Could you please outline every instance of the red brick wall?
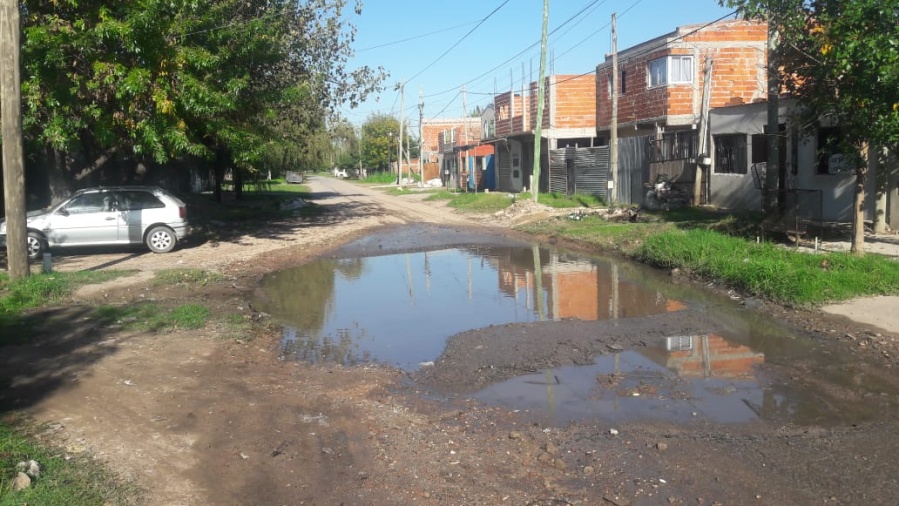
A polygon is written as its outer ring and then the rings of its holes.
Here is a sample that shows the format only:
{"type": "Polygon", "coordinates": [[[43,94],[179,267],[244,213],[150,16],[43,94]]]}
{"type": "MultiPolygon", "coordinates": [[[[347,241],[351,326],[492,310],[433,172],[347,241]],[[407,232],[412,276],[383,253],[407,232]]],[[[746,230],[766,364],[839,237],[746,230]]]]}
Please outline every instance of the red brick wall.
{"type": "MultiPolygon", "coordinates": [[[[589,74],[584,76],[568,75],[554,75],[555,87],[555,93],[549,95],[555,100],[555,114],[553,128],[594,128],[596,123],[596,81],[594,75],[589,74]]],[[[544,128],[549,127],[549,123],[544,121],[544,128]]],[[[543,113],[547,116],[548,110],[543,113]]]]}
{"type": "Polygon", "coordinates": [[[523,127],[522,108],[523,104],[523,100],[520,94],[513,95],[509,91],[495,96],[494,100],[495,114],[495,133],[496,137],[501,137],[509,135],[513,133],[522,131],[523,127]],[[510,116],[512,120],[512,124],[510,127],[510,116]]]}

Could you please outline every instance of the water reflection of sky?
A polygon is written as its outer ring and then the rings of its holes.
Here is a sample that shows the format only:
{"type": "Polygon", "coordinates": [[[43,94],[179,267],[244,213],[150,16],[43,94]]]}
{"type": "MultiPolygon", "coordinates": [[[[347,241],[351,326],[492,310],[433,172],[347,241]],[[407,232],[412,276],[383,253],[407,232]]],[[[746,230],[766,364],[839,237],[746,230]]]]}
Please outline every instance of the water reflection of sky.
{"type": "MultiPolygon", "coordinates": [[[[410,369],[436,359],[444,349],[448,337],[463,331],[494,325],[573,317],[596,320],[611,317],[612,295],[609,270],[588,259],[570,257],[526,247],[478,247],[362,258],[360,269],[348,275],[333,262],[333,290],[317,293],[321,300],[279,284],[278,273],[265,280],[264,287],[275,305],[266,308],[287,326],[281,349],[299,360],[331,360],[349,364],[372,360],[410,369]],[[315,314],[316,318],[306,317],[305,310],[315,314]]],[[[622,312],[650,314],[671,310],[662,296],[633,282],[621,281],[623,298],[628,302],[622,312]]],[[[321,275],[320,266],[301,266],[284,279],[302,279],[304,268],[321,275]]]]}
{"type": "Polygon", "coordinates": [[[648,420],[686,421],[698,417],[727,423],[751,421],[757,418],[756,406],[760,406],[767,402],[764,388],[755,376],[724,377],[704,376],[684,377],[636,352],[626,351],[617,354],[600,356],[594,365],[560,367],[525,376],[518,377],[487,387],[475,396],[482,401],[531,411],[548,423],[560,426],[570,422],[599,418],[610,422],[643,419],[648,420]]]}
{"type": "MultiPolygon", "coordinates": [[[[538,317],[530,299],[524,294],[518,297],[497,290],[497,264],[462,250],[447,250],[435,252],[365,258],[364,272],[357,278],[336,276],[330,304],[334,309],[328,313],[320,329],[296,329],[295,346],[313,347],[318,343],[339,343],[351,349],[352,360],[346,353],[343,358],[352,363],[362,360],[363,355],[378,361],[413,370],[422,362],[432,361],[443,351],[447,337],[465,330],[503,323],[535,321],[538,317]]],[[[290,326],[289,314],[285,323],[290,326]]]]}

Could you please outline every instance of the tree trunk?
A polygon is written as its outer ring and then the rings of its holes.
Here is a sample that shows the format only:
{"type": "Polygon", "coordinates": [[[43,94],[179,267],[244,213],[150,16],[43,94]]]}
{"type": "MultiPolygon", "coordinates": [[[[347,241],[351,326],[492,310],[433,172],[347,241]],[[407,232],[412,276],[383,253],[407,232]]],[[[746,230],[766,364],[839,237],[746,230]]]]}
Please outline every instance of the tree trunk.
{"type": "Polygon", "coordinates": [[[851,253],[860,256],[864,255],[864,222],[865,200],[865,185],[867,177],[867,163],[863,163],[860,167],[856,169],[856,184],[853,208],[853,222],[851,244],[851,253]]]}
{"type": "Polygon", "coordinates": [[[877,156],[875,167],[876,172],[874,176],[876,184],[875,193],[874,228],[874,233],[879,235],[887,231],[887,215],[889,184],[890,167],[893,159],[888,149],[877,149],[875,152],[877,156]]]}
{"type": "Polygon", "coordinates": [[[232,171],[233,175],[233,183],[235,198],[237,200],[242,200],[243,195],[244,181],[244,173],[240,170],[236,169],[232,171]]]}
{"type": "Polygon", "coordinates": [[[12,0],[0,0],[0,103],[0,119],[2,134],[3,183],[5,214],[7,229],[7,266],[10,280],[22,279],[30,274],[27,255],[27,240],[24,161],[22,140],[21,93],[20,68],[20,27],[19,2],[12,0]]]}

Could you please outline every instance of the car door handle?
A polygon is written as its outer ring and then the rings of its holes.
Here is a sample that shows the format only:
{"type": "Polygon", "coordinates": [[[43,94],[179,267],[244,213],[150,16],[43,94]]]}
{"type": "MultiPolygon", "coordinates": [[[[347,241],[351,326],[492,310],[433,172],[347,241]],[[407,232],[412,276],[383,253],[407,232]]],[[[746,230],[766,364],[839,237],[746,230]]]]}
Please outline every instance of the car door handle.
{"type": "Polygon", "coordinates": [[[118,218],[114,217],[106,217],[105,220],[110,221],[116,220],[118,218]]]}

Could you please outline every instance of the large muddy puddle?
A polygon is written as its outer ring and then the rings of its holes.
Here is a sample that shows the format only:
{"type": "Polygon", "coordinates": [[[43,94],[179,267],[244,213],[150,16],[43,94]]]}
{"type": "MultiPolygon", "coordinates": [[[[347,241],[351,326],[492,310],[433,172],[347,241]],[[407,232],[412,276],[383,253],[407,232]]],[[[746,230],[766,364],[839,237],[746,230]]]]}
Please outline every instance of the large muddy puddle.
{"type": "Polygon", "coordinates": [[[699,418],[729,423],[766,419],[812,424],[868,419],[898,396],[875,376],[819,352],[811,342],[743,307],[738,299],[714,297],[656,271],[629,262],[444,228],[418,226],[369,236],[316,261],[269,275],[262,282],[261,308],[283,324],[281,351],[283,359],[344,364],[384,363],[407,371],[419,384],[444,395],[470,395],[482,401],[532,413],[545,422],[558,424],[596,419],[686,421],[699,418]],[[817,381],[791,381],[797,367],[817,381]]]}

